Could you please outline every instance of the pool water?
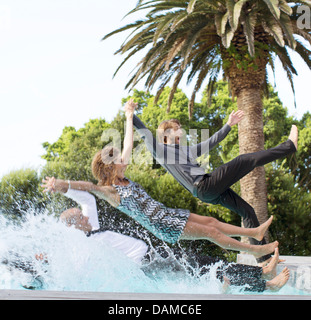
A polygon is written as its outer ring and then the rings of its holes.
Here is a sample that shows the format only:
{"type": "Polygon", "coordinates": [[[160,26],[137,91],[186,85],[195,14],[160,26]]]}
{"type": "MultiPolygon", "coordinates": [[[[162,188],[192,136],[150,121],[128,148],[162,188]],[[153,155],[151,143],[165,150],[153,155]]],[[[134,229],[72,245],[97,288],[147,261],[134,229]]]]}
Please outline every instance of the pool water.
{"type": "MultiPolygon", "coordinates": [[[[118,251],[108,246],[99,243],[90,237],[86,237],[84,233],[72,227],[68,228],[54,217],[45,213],[36,214],[32,212],[28,212],[22,224],[7,219],[0,213],[0,289],[19,289],[24,290],[31,289],[65,291],[120,292],[147,293],[223,294],[222,284],[216,277],[216,266],[212,267],[208,274],[200,275],[200,270],[193,269],[189,272],[182,268],[178,271],[166,267],[160,268],[168,261],[158,261],[157,268],[145,273],[142,268],[118,251]],[[36,260],[35,256],[41,253],[45,255],[48,263],[36,260]],[[24,271],[26,265],[27,272],[24,271]]],[[[306,293],[286,285],[276,294],[285,295],[301,295],[306,293]]],[[[231,287],[230,294],[250,294],[240,287],[231,287]]]]}

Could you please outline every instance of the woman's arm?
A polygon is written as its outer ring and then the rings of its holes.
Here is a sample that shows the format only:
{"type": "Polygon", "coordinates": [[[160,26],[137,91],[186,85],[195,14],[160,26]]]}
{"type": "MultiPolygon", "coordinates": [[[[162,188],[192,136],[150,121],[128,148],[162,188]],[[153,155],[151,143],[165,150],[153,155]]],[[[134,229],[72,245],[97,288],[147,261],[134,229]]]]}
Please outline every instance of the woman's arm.
{"type": "Polygon", "coordinates": [[[122,163],[128,165],[131,157],[131,156],[133,148],[133,138],[134,134],[133,129],[133,119],[134,111],[138,103],[134,103],[133,99],[131,99],[126,103],[125,107],[126,121],[126,130],[124,140],[124,145],[122,155],[122,163]]]}
{"type": "Polygon", "coordinates": [[[70,188],[83,191],[91,191],[96,187],[93,183],[89,182],[81,181],[73,181],[57,179],[54,177],[45,177],[47,178],[42,180],[43,184],[42,183],[41,187],[44,188],[43,192],[57,192],[66,193],[68,190],[70,188]]]}
{"type": "Polygon", "coordinates": [[[57,192],[66,193],[69,189],[73,189],[77,190],[86,191],[94,194],[108,202],[113,206],[116,207],[120,204],[120,198],[118,194],[115,189],[116,188],[111,187],[101,186],[96,185],[90,182],[82,181],[74,181],[70,180],[66,181],[64,180],[47,177],[41,181],[44,183],[40,187],[44,188],[43,192],[57,192]]]}

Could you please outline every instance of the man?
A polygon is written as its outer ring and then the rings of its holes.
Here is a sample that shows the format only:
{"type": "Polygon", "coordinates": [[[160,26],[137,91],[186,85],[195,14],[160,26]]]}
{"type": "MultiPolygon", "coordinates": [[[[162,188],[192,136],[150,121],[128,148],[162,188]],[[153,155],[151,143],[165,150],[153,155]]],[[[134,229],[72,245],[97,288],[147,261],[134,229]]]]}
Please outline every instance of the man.
{"type": "MultiPolygon", "coordinates": [[[[230,188],[234,184],[256,167],[261,166],[294,152],[297,151],[298,131],[297,127],[293,126],[288,140],[282,144],[274,148],[249,154],[241,155],[210,173],[206,173],[204,169],[197,163],[196,159],[202,155],[207,153],[224,139],[230,131],[232,126],[236,125],[242,120],[244,115],[242,111],[237,111],[230,114],[229,119],[226,125],[207,140],[193,146],[184,146],[180,144],[183,132],[179,121],[175,119],[162,122],[159,126],[158,133],[160,140],[159,144],[151,133],[145,126],[137,116],[134,116],[133,123],[136,130],[144,140],[147,147],[154,157],[179,183],[196,197],[205,203],[219,204],[227,208],[240,215],[246,228],[254,228],[259,226],[259,222],[253,208],[230,188]]],[[[250,244],[264,245],[266,240],[258,241],[250,238],[250,244]]],[[[271,255],[267,255],[256,260],[259,262],[264,262],[271,258],[271,255]]]]}
{"type": "Polygon", "coordinates": [[[68,188],[67,192],[63,194],[78,203],[81,207],[82,211],[78,208],[72,208],[65,211],[61,214],[60,219],[68,226],[74,225],[78,229],[85,232],[90,237],[101,243],[108,243],[111,247],[124,253],[129,258],[140,265],[148,250],[148,246],[142,241],[131,237],[107,230],[101,230],[99,225],[98,214],[95,197],[87,192],[68,188]]]}

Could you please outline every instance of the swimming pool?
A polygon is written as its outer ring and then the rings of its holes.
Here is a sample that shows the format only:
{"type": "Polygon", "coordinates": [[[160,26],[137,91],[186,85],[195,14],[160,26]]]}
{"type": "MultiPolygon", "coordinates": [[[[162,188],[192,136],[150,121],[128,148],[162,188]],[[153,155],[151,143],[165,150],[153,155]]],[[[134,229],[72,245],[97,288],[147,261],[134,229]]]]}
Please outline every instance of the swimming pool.
{"type": "MultiPolygon", "coordinates": [[[[35,289],[39,290],[68,291],[112,292],[143,293],[165,293],[204,294],[223,294],[223,285],[216,277],[216,265],[208,274],[200,275],[200,270],[192,267],[190,272],[182,268],[178,270],[169,267],[166,259],[157,262],[157,267],[146,272],[138,265],[121,253],[105,244],[101,244],[91,238],[86,237],[83,232],[66,226],[60,222],[52,215],[45,213],[37,214],[29,211],[21,224],[9,220],[0,214],[0,263],[0,289],[20,290],[35,289]],[[42,253],[47,257],[48,263],[36,260],[35,255],[42,253]],[[11,266],[18,261],[18,267],[11,266]],[[162,268],[162,263],[167,266],[162,268]]],[[[283,295],[308,295],[308,293],[286,285],[276,294],[283,295]]],[[[230,294],[250,294],[242,287],[231,287],[230,294]]]]}

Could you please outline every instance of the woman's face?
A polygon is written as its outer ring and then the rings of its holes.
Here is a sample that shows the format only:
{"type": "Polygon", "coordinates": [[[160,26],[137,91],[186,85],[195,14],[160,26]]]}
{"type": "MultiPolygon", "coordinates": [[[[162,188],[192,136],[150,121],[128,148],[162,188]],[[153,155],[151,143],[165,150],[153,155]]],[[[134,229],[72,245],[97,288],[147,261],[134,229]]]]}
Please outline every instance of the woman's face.
{"type": "Polygon", "coordinates": [[[127,164],[124,164],[122,160],[121,156],[121,154],[115,162],[116,171],[117,177],[120,179],[122,179],[126,176],[124,175],[127,167],[127,164]]]}

